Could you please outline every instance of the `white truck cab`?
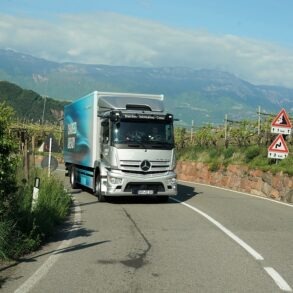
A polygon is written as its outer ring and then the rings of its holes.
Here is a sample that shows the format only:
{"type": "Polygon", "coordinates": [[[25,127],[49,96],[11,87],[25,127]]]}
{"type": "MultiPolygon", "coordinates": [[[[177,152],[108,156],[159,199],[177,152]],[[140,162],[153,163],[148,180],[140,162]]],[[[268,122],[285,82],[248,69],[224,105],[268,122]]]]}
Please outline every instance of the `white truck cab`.
{"type": "Polygon", "coordinates": [[[163,201],[167,201],[169,196],[177,195],[177,186],[175,170],[175,152],[173,128],[173,115],[164,112],[163,96],[142,94],[98,92],[96,91],[64,107],[64,156],[65,164],[73,188],[81,185],[92,189],[100,201],[104,201],[107,196],[139,196],[143,195],[159,197],[163,201]]]}

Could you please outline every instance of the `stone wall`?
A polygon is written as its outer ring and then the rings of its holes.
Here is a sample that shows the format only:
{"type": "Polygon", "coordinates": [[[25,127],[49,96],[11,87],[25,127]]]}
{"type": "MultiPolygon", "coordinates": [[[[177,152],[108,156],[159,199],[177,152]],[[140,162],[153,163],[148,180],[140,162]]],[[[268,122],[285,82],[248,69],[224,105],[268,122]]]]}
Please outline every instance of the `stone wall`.
{"type": "Polygon", "coordinates": [[[267,197],[286,202],[293,203],[293,177],[281,172],[274,175],[269,172],[264,172],[260,170],[250,170],[247,166],[235,165],[230,165],[226,168],[222,167],[217,171],[211,172],[208,165],[200,162],[195,162],[179,161],[176,168],[177,178],[180,180],[188,181],[196,183],[203,183],[230,189],[249,193],[260,196],[267,197]]]}

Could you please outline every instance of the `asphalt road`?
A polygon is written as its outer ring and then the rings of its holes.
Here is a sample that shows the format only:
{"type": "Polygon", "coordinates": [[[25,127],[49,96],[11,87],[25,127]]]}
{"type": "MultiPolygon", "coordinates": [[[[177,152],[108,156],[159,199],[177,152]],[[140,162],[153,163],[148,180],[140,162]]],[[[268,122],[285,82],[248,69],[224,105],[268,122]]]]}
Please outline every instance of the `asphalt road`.
{"type": "Polygon", "coordinates": [[[100,204],[92,194],[76,189],[73,194],[76,202],[70,221],[65,225],[56,238],[41,250],[23,259],[20,264],[2,269],[0,273],[6,276],[1,292],[151,292],[292,292],[293,284],[293,206],[280,204],[270,201],[234,192],[201,185],[194,185],[180,182],[177,200],[170,199],[168,203],[161,203],[151,198],[124,198],[100,204]]]}

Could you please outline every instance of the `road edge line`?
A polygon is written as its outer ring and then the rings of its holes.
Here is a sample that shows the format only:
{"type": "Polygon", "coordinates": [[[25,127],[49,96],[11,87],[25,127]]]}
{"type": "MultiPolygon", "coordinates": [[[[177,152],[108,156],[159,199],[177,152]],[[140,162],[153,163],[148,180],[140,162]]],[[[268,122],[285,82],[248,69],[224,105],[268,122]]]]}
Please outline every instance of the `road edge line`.
{"type": "MultiPolygon", "coordinates": [[[[235,234],[228,229],[219,222],[204,212],[184,202],[178,200],[172,197],[170,197],[170,199],[191,209],[199,214],[205,218],[233,240],[244,249],[252,256],[257,260],[259,261],[263,261],[264,259],[261,255],[244,241],[235,234]]],[[[292,288],[289,285],[284,279],[274,268],[270,267],[262,267],[273,280],[278,287],[283,291],[288,292],[292,292],[292,288]]]]}
{"type": "Polygon", "coordinates": [[[171,198],[171,199],[193,210],[205,218],[210,222],[220,229],[220,230],[228,236],[244,249],[252,256],[257,260],[264,260],[264,258],[255,250],[240,238],[227,228],[219,222],[207,214],[200,210],[184,202],[178,200],[172,197],[171,198]]]}
{"type": "Polygon", "coordinates": [[[264,269],[267,273],[274,281],[280,289],[286,292],[292,292],[292,289],[279,273],[273,268],[271,267],[264,267],[264,269]]]}
{"type": "Polygon", "coordinates": [[[278,204],[287,206],[293,208],[293,204],[283,202],[272,199],[265,197],[260,196],[249,193],[239,191],[222,187],[212,185],[203,183],[194,182],[182,180],[176,180],[179,182],[192,184],[196,185],[200,185],[210,187],[227,191],[233,192],[244,195],[256,198],[258,199],[270,201],[270,202],[278,204]]]}

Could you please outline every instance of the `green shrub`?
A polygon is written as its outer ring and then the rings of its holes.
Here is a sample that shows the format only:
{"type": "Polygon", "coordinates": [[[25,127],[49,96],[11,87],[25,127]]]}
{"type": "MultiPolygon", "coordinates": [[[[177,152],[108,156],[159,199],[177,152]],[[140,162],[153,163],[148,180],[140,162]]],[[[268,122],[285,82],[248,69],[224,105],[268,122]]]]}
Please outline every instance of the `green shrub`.
{"type": "Polygon", "coordinates": [[[211,172],[215,172],[219,170],[220,168],[220,162],[216,161],[212,161],[209,165],[209,169],[211,172]]]}
{"type": "Polygon", "coordinates": [[[190,147],[178,150],[176,153],[177,160],[190,160],[192,161],[197,160],[198,156],[198,151],[199,153],[198,147],[194,146],[190,146],[190,147]]]}
{"type": "Polygon", "coordinates": [[[247,163],[251,161],[260,154],[260,150],[259,146],[250,146],[246,149],[245,154],[245,162],[247,163]]]}
{"type": "Polygon", "coordinates": [[[9,220],[11,216],[15,213],[15,209],[17,200],[15,197],[16,185],[15,177],[16,165],[17,160],[15,155],[16,147],[16,143],[9,131],[9,126],[14,113],[11,107],[5,105],[5,103],[0,103],[0,221],[4,221],[9,220]]]}
{"type": "Polygon", "coordinates": [[[229,147],[223,150],[224,159],[228,159],[232,157],[235,151],[234,147],[229,146],[229,147]]]}
{"type": "Polygon", "coordinates": [[[209,157],[212,159],[214,159],[220,156],[220,153],[218,149],[216,148],[210,148],[208,151],[209,157]]]}
{"type": "Polygon", "coordinates": [[[12,221],[3,220],[1,221],[0,222],[0,258],[5,259],[7,259],[11,257],[13,253],[12,254],[11,247],[11,242],[12,244],[14,243],[11,238],[12,237],[14,225],[13,225],[12,221]]]}
{"type": "Polygon", "coordinates": [[[281,172],[287,173],[288,175],[293,176],[293,157],[292,155],[284,159],[273,163],[270,168],[272,173],[276,173],[281,172]]]}

